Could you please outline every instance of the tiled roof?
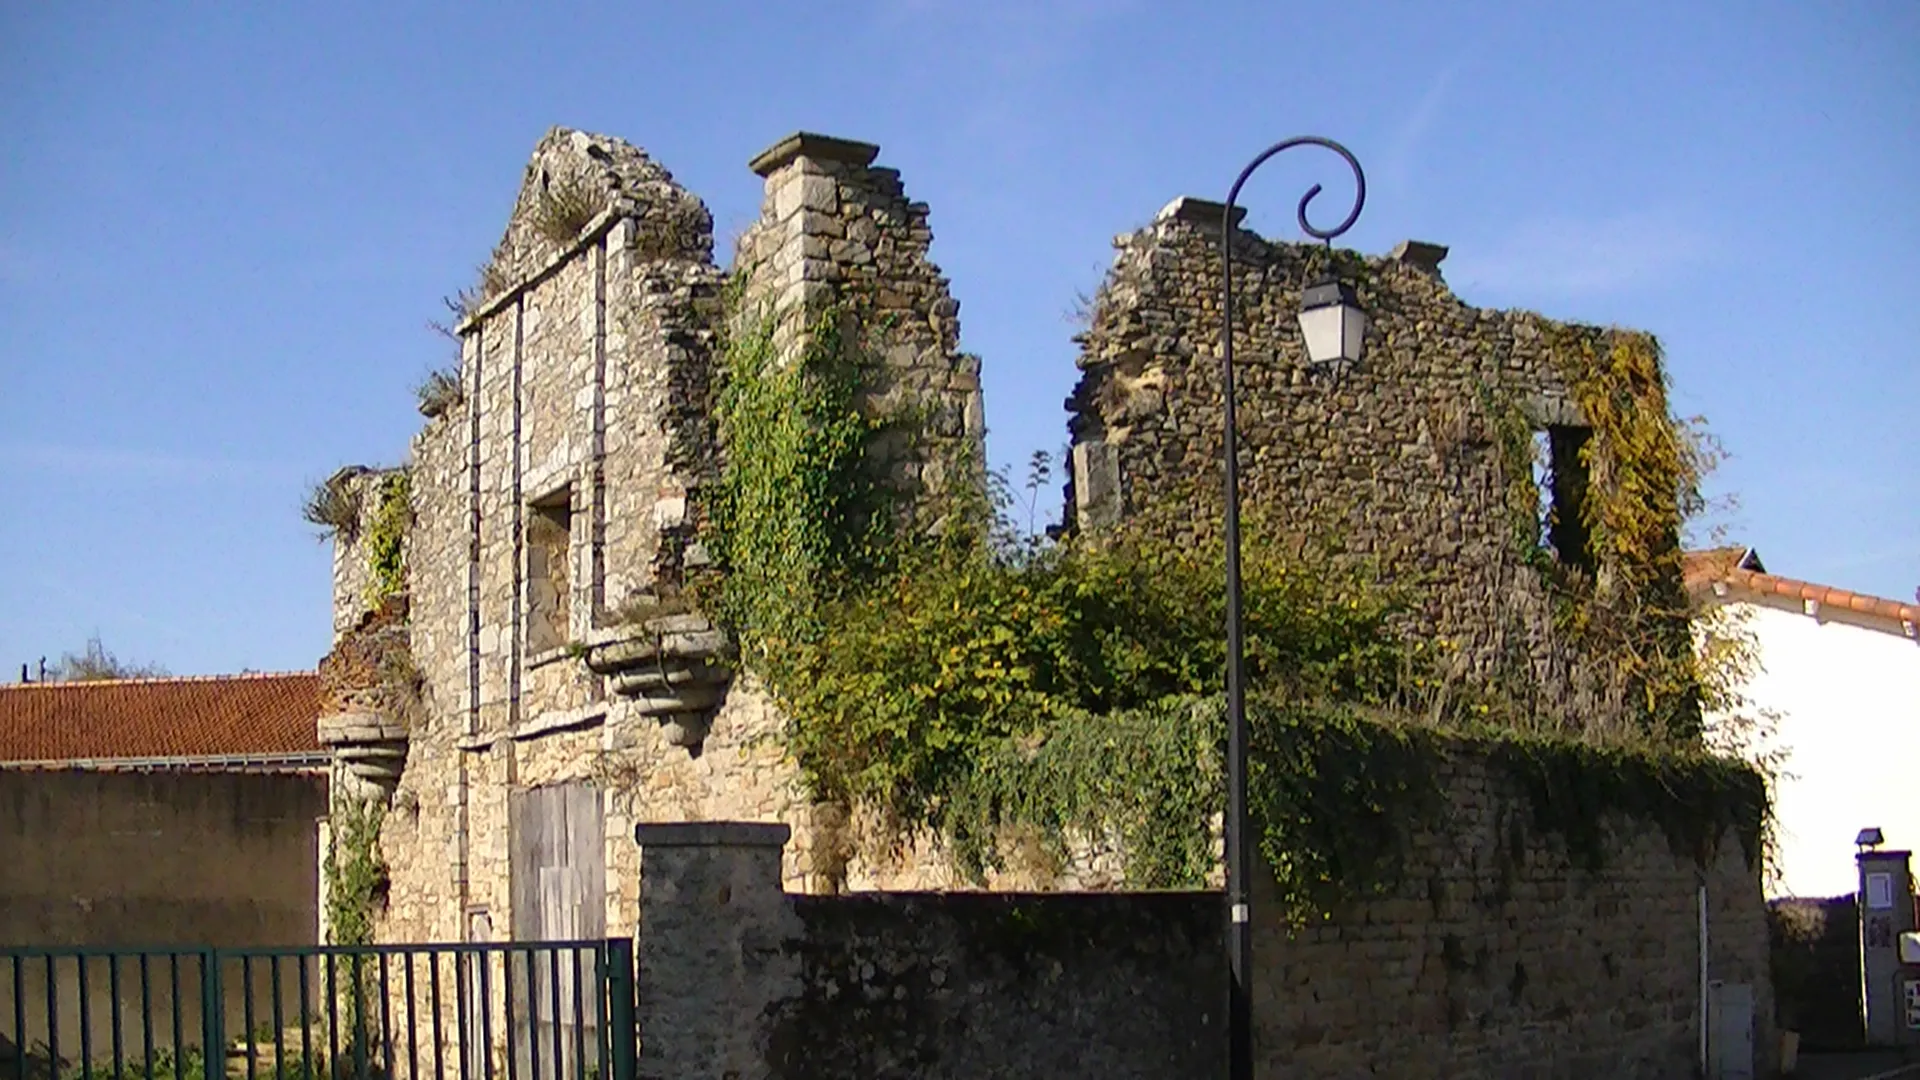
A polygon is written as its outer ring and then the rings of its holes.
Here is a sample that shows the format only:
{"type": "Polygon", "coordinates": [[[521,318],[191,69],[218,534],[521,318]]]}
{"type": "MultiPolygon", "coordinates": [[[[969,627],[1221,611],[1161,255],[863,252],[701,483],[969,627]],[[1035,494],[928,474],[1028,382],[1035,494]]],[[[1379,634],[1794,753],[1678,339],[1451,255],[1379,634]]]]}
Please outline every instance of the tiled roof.
{"type": "Polygon", "coordinates": [[[1697,595],[1720,583],[1756,596],[1775,596],[1803,602],[1812,601],[1821,609],[1833,612],[1844,611],[1909,625],[1920,624],[1920,606],[1766,573],[1755,552],[1747,548],[1728,547],[1686,553],[1684,574],[1688,587],[1697,595]]]}
{"type": "Polygon", "coordinates": [[[272,758],[286,755],[319,753],[317,726],[321,688],[314,672],[0,685],[0,762],[116,761],[179,758],[214,759],[272,758]]]}

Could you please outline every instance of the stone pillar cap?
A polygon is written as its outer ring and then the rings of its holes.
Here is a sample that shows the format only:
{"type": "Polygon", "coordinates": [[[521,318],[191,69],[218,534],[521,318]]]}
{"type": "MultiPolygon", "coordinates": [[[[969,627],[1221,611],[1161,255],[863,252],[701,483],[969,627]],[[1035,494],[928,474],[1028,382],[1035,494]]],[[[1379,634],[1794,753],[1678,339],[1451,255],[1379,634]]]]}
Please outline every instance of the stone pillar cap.
{"type": "Polygon", "coordinates": [[[784,847],[791,835],[791,826],[780,822],[705,821],[701,822],[640,823],[635,826],[635,841],[643,847],[784,847]]]}
{"type": "Polygon", "coordinates": [[[878,145],[801,131],[786,135],[749,161],[749,168],[764,178],[787,165],[799,156],[841,162],[860,167],[869,166],[875,159],[879,151],[878,145]]]}
{"type": "Polygon", "coordinates": [[[1437,273],[1441,262],[1445,259],[1449,251],[1447,246],[1414,240],[1405,240],[1394,247],[1388,256],[1393,259],[1416,267],[1431,273],[1437,273]]]}
{"type": "MultiPolygon", "coordinates": [[[[1190,196],[1180,196],[1169,203],[1155,215],[1155,222],[1177,219],[1200,225],[1219,228],[1226,208],[1225,204],[1190,196]]],[[[1237,204],[1234,208],[1233,225],[1239,228],[1247,212],[1247,207],[1237,204]]]]}

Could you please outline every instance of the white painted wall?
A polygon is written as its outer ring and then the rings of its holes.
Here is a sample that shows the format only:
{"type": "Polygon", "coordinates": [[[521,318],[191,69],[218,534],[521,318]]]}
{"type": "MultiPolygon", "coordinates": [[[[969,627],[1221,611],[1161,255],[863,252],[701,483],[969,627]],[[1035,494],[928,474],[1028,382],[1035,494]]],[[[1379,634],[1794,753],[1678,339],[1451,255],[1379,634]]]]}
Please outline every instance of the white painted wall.
{"type": "Polygon", "coordinates": [[[1778,744],[1789,753],[1783,767],[1788,774],[1776,792],[1782,879],[1770,892],[1817,898],[1857,891],[1853,840],[1862,827],[1882,828],[1887,847],[1920,851],[1920,643],[1901,634],[1804,614],[1803,610],[1730,598],[1728,603],[1758,642],[1762,668],[1745,691],[1755,706],[1779,713],[1778,744]]]}

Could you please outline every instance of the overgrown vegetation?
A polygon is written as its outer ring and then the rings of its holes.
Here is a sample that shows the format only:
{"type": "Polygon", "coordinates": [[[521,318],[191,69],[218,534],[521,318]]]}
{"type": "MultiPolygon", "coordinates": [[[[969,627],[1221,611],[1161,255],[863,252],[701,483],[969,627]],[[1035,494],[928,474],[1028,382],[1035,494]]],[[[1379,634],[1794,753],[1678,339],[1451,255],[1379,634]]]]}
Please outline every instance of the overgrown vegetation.
{"type": "MultiPolygon", "coordinates": [[[[1118,852],[1133,885],[1197,885],[1217,861],[1214,831],[1222,805],[1223,552],[1218,543],[1171,544],[1169,523],[1141,519],[1097,536],[1038,538],[1030,497],[1021,529],[1011,484],[1002,476],[937,536],[900,527],[879,472],[888,419],[863,413],[859,329],[844,306],[814,321],[798,355],[783,355],[773,313],[748,309],[735,289],[720,418],[727,459],[706,519],[706,539],[724,571],[710,600],[790,719],[785,738],[815,798],[869,810],[895,839],[934,835],[975,876],[1004,865],[1009,846],[1037,842],[1056,861],[1073,846],[1118,852]]],[[[1631,343],[1580,391],[1609,455],[1596,465],[1593,534],[1619,575],[1597,584],[1564,583],[1584,607],[1572,629],[1619,663],[1648,722],[1584,740],[1512,733],[1511,696],[1451,676],[1450,642],[1409,640],[1390,628],[1407,599],[1350,560],[1272,542],[1256,508],[1249,512],[1243,571],[1253,759],[1250,782],[1260,841],[1290,914],[1299,919],[1395,883],[1409,830],[1437,808],[1436,767],[1471,750],[1532,798],[1534,830],[1558,834],[1580,863],[1597,865],[1611,814],[1654,821],[1678,849],[1702,858],[1730,827],[1757,849],[1766,796],[1750,769],[1704,753],[1696,740],[1700,677],[1653,616],[1682,610],[1675,531],[1696,477],[1666,420],[1651,346],[1631,343]]],[[[1537,544],[1534,488],[1527,472],[1527,543],[1537,544]]],[[[1046,463],[1035,458],[1027,487],[1045,484],[1046,463]]]]}
{"type": "Polygon", "coordinates": [[[375,489],[375,509],[364,536],[369,574],[367,602],[369,607],[378,607],[384,599],[404,593],[406,585],[404,551],[406,534],[411,522],[409,475],[405,470],[396,470],[381,477],[375,489]]]}
{"type": "Polygon", "coordinates": [[[374,918],[388,883],[388,869],[379,853],[378,838],[386,807],[378,800],[361,801],[343,798],[335,802],[329,816],[331,842],[322,862],[326,889],[326,912],[332,945],[364,945],[372,943],[374,918]]]}
{"type": "Polygon", "coordinates": [[[1669,415],[1660,347],[1650,335],[1616,330],[1600,338],[1569,326],[1549,330],[1549,349],[1593,435],[1579,450],[1579,463],[1586,476],[1578,523],[1592,554],[1592,568],[1556,558],[1541,544],[1530,427],[1511,402],[1494,402],[1495,435],[1504,469],[1515,543],[1527,563],[1535,568],[1554,601],[1556,626],[1607,677],[1619,705],[1651,731],[1682,740],[1700,737],[1707,709],[1704,671],[1690,631],[1692,611],[1682,576],[1681,524],[1704,506],[1699,484],[1713,460],[1714,446],[1698,424],[1678,423],[1669,415]]]}
{"type": "Polygon", "coordinates": [[[601,208],[602,202],[593,189],[589,178],[568,171],[546,175],[531,208],[528,220],[536,233],[553,244],[563,247],[572,244],[601,208]]]}
{"type": "Polygon", "coordinates": [[[337,536],[352,544],[357,538],[362,506],[360,489],[351,476],[337,476],[314,484],[302,508],[302,518],[321,529],[320,538],[324,540],[337,536]]]}
{"type": "MultiPolygon", "coordinates": [[[[155,1049],[150,1072],[143,1052],[131,1051],[122,1066],[117,1068],[110,1061],[68,1068],[60,1074],[63,1080],[124,1080],[129,1076],[138,1076],[142,1080],[208,1080],[204,1054],[199,1047],[190,1047],[177,1055],[172,1049],[155,1049]]],[[[316,1080],[329,1074],[323,1053],[317,1052],[309,1062],[297,1048],[289,1047],[285,1056],[271,1061],[257,1061],[250,1073],[251,1080],[316,1080]]],[[[41,1044],[36,1055],[28,1059],[24,1077],[29,1080],[52,1075],[43,1066],[47,1051],[45,1044],[41,1044]]],[[[273,1047],[271,1032],[263,1032],[256,1041],[258,1053],[271,1055],[273,1047]]]]}
{"type": "Polygon", "coordinates": [[[457,364],[431,370],[415,388],[419,413],[429,418],[436,418],[462,403],[464,393],[457,364]]]}
{"type": "Polygon", "coordinates": [[[792,355],[781,355],[782,321],[801,316],[748,300],[744,273],[727,287],[729,315],[723,347],[724,371],[716,415],[727,444],[727,465],[706,504],[706,533],[713,556],[727,570],[713,603],[721,620],[736,630],[754,663],[775,664],[793,649],[821,645],[826,606],[886,568],[896,552],[894,497],[872,467],[868,446],[897,421],[862,411],[859,392],[868,368],[854,314],[839,306],[815,314],[805,323],[804,346],[792,355]]]}

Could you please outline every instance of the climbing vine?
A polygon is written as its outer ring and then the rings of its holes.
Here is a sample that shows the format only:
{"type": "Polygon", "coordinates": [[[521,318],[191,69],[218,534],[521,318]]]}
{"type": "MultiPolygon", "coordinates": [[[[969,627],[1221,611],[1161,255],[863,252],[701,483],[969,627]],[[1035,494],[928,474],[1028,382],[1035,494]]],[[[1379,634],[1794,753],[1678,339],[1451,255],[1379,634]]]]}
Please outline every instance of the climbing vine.
{"type": "Polygon", "coordinates": [[[707,501],[705,536],[717,563],[726,570],[714,597],[717,613],[761,662],[774,663],[791,646],[818,641],[823,629],[818,615],[821,605],[884,566],[893,549],[892,493],[871,468],[868,447],[891,423],[861,409],[860,391],[868,365],[857,348],[852,313],[837,305],[812,316],[799,336],[800,348],[790,355],[782,351],[782,323],[799,316],[747,301],[745,272],[730,281],[726,294],[728,318],[722,346],[723,376],[716,413],[725,446],[725,466],[707,501]]]}
{"type": "Polygon", "coordinates": [[[372,943],[374,915],[386,886],[388,871],[377,847],[385,807],[378,801],[342,800],[336,802],[330,815],[331,839],[324,861],[327,918],[334,944],[363,945],[372,943]]]}
{"type": "Polygon", "coordinates": [[[1591,480],[1582,515],[1605,574],[1563,620],[1604,666],[1616,673],[1628,704],[1644,715],[1651,730],[1682,738],[1697,737],[1702,727],[1700,677],[1690,632],[1690,608],[1682,574],[1681,532],[1684,521],[1701,507],[1702,448],[1686,427],[1670,418],[1660,347],[1651,335],[1617,330],[1601,341],[1562,327],[1553,340],[1553,351],[1594,434],[1583,454],[1591,480]]]}
{"type": "MultiPolygon", "coordinates": [[[[883,473],[897,421],[871,414],[853,304],[815,316],[796,351],[783,352],[780,320],[747,306],[738,284],[731,290],[719,418],[725,460],[706,506],[704,537],[721,570],[703,600],[738,637],[744,663],[763,679],[788,719],[784,740],[815,800],[868,809],[900,839],[923,833],[945,845],[962,871],[982,878],[1033,837],[1056,863],[1072,852],[1113,853],[1134,886],[1197,886],[1216,867],[1225,729],[1217,688],[1224,665],[1224,552],[1217,539],[1172,543],[1179,522],[1147,514],[1098,533],[1039,541],[1010,523],[988,495],[961,505],[937,534],[907,524],[883,473]]],[[[1766,801],[1742,767],[1645,733],[1616,732],[1608,744],[1503,731],[1500,694],[1441,676],[1450,642],[1411,640],[1393,628],[1409,598],[1350,559],[1286,543],[1252,507],[1243,552],[1245,638],[1252,732],[1250,790],[1260,847],[1276,877],[1283,908],[1297,921],[1323,915],[1342,900],[1391,890],[1403,872],[1411,828],[1428,828],[1442,804],[1439,767],[1470,750],[1535,803],[1534,829],[1559,835],[1582,865],[1597,865],[1610,815],[1651,819],[1682,849],[1702,858],[1729,827],[1753,836],[1766,801]]],[[[1664,389],[1644,382],[1649,344],[1626,340],[1601,376],[1575,383],[1598,436],[1591,529],[1610,566],[1627,565],[1612,581],[1564,582],[1566,595],[1605,615],[1581,614],[1581,634],[1626,628],[1625,650],[1665,641],[1622,596],[1651,583],[1661,604],[1678,575],[1658,530],[1675,529],[1692,477],[1664,428],[1664,389]]],[[[1530,468],[1510,484],[1518,541],[1539,547],[1530,468]]],[[[1524,418],[1494,410],[1504,460],[1532,453],[1524,418]]],[[[1634,677],[1650,700],[1667,702],[1658,649],[1642,650],[1634,677]]]]}
{"type": "Polygon", "coordinates": [[[369,607],[378,607],[383,600],[401,594],[405,589],[404,543],[411,516],[408,473],[396,471],[381,477],[377,488],[374,514],[363,535],[366,546],[369,579],[367,601],[369,607]]]}
{"type": "Polygon", "coordinates": [[[1679,422],[1669,415],[1659,344],[1648,334],[1616,330],[1599,337],[1569,326],[1548,328],[1548,352],[1591,431],[1577,458],[1587,477],[1577,513],[1593,568],[1557,559],[1542,543],[1531,423],[1514,402],[1483,388],[1483,400],[1502,470],[1502,492],[1515,550],[1524,564],[1533,568],[1552,602],[1556,626],[1607,685],[1623,713],[1642,730],[1685,742],[1700,736],[1705,709],[1703,685],[1710,680],[1691,637],[1691,611],[1682,576],[1681,533],[1684,523],[1704,505],[1699,487],[1713,451],[1698,422],[1679,422]]]}

